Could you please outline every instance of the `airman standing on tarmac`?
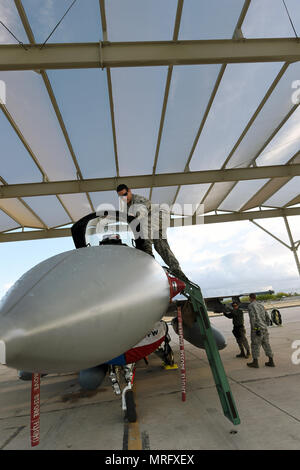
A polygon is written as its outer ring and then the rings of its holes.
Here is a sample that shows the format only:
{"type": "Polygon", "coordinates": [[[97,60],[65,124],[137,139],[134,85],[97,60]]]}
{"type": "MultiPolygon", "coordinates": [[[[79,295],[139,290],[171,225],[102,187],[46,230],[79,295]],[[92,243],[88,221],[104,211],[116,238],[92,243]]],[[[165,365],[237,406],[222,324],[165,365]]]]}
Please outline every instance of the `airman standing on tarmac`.
{"type": "Polygon", "coordinates": [[[260,353],[260,347],[262,346],[269,361],[265,363],[266,366],[273,367],[275,366],[273,359],[273,353],[269,342],[268,323],[268,318],[264,306],[256,301],[256,296],[253,292],[249,296],[250,304],[248,307],[250,323],[251,327],[251,347],[253,362],[247,364],[247,366],[257,368],[259,367],[258,360],[260,353]]]}
{"type": "Polygon", "coordinates": [[[249,358],[250,354],[250,350],[248,342],[246,335],[246,331],[244,325],[244,317],[242,309],[239,307],[237,302],[232,302],[232,308],[228,311],[224,311],[223,314],[228,318],[233,319],[233,328],[232,332],[235,337],[238,344],[240,350],[240,354],[236,355],[236,357],[241,358],[249,358]]]}

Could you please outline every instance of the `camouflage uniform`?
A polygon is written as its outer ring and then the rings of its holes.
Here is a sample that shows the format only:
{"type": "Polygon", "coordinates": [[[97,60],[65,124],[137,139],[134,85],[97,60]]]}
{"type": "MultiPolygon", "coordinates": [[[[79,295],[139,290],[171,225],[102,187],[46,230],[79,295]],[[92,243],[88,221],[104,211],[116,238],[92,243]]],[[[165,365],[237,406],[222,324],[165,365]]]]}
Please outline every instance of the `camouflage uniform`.
{"type": "Polygon", "coordinates": [[[153,244],[157,252],[166,264],[174,274],[184,280],[188,280],[182,271],[179,264],[168,243],[166,233],[169,220],[169,214],[166,209],[162,208],[158,204],[154,204],[149,200],[137,194],[132,194],[132,201],[127,205],[128,215],[137,216],[137,219],[140,223],[140,237],[144,240],[143,251],[153,256],[152,245],[153,244]]]}
{"type": "Polygon", "coordinates": [[[232,332],[236,339],[237,343],[239,346],[241,353],[245,353],[243,348],[245,348],[246,354],[251,351],[250,350],[248,342],[246,335],[246,331],[244,325],[244,316],[243,312],[240,308],[236,309],[236,310],[230,307],[229,307],[227,311],[226,310],[222,313],[227,317],[233,320],[233,328],[232,332]]]}
{"type": "Polygon", "coordinates": [[[251,347],[253,360],[258,358],[260,354],[260,346],[262,346],[266,354],[269,358],[273,358],[273,353],[269,342],[268,323],[268,316],[266,311],[262,304],[258,303],[257,301],[253,301],[248,305],[249,316],[251,328],[251,347]],[[260,335],[257,335],[257,331],[260,331],[260,335]]]}

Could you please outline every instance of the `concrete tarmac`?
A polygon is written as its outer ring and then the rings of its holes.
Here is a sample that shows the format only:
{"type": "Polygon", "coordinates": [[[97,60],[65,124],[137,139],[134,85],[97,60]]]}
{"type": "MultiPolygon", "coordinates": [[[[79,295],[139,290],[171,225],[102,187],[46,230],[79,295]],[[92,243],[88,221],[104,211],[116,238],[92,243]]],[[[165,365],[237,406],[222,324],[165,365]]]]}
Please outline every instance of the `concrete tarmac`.
{"type": "MultiPolygon", "coordinates": [[[[149,366],[143,361],[138,362],[135,380],[135,395],[138,418],[137,423],[125,423],[121,407],[121,399],[114,394],[107,378],[97,391],[88,393],[80,390],[76,374],[50,375],[41,379],[41,430],[40,445],[31,450],[123,450],[127,449],[166,450],[254,450],[300,449],[300,306],[281,309],[283,323],[281,327],[273,326],[269,328],[271,346],[274,352],[275,368],[264,367],[265,357],[261,350],[260,369],[248,368],[246,364],[249,360],[234,357],[239,351],[232,333],[232,321],[222,316],[211,318],[211,323],[225,333],[228,346],[220,353],[242,423],[236,427],[224,416],[205,352],[185,342],[187,378],[187,402],[181,402],[180,370],[164,370],[158,357],[153,354],[149,357],[149,366]],[[298,349],[293,349],[292,344],[299,339],[298,349]],[[298,364],[292,362],[292,353],[298,360],[298,364]]],[[[20,381],[15,370],[0,366],[0,450],[30,450],[30,400],[31,382],[20,381]]],[[[179,365],[179,349],[178,338],[170,329],[175,359],[179,365]]],[[[247,334],[249,340],[249,320],[245,314],[247,334]]]]}

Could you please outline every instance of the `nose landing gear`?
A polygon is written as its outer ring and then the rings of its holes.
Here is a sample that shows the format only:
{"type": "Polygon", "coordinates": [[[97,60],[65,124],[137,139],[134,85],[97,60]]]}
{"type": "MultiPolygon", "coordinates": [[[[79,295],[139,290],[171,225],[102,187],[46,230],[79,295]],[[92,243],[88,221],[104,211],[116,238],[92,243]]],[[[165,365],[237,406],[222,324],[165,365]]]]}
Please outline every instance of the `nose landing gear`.
{"type": "Polygon", "coordinates": [[[133,387],[133,383],[135,374],[135,363],[134,363],[123,366],[110,366],[109,377],[111,381],[112,387],[116,395],[122,395],[122,410],[124,414],[124,420],[130,422],[136,422],[137,418],[136,407],[134,399],[133,387]],[[120,383],[122,378],[125,382],[125,386],[122,391],[120,383]]]}

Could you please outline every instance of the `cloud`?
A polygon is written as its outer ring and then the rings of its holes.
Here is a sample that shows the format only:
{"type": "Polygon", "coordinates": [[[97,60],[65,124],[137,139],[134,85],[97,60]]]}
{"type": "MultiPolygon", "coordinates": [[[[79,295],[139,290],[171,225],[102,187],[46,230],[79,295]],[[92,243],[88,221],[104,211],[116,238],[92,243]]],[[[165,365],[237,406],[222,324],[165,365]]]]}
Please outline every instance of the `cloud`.
{"type": "Polygon", "coordinates": [[[10,282],[3,284],[0,288],[0,301],[1,299],[6,293],[14,284],[14,282],[10,282]]]}
{"type": "MultiPolygon", "coordinates": [[[[243,292],[268,290],[272,288],[277,291],[284,290],[300,290],[299,278],[292,253],[278,242],[258,228],[246,222],[238,222],[188,227],[169,230],[168,239],[172,250],[179,261],[184,272],[201,287],[205,296],[238,294],[243,292]]],[[[285,235],[283,226],[276,220],[263,222],[271,232],[284,239],[285,235]]]]}

